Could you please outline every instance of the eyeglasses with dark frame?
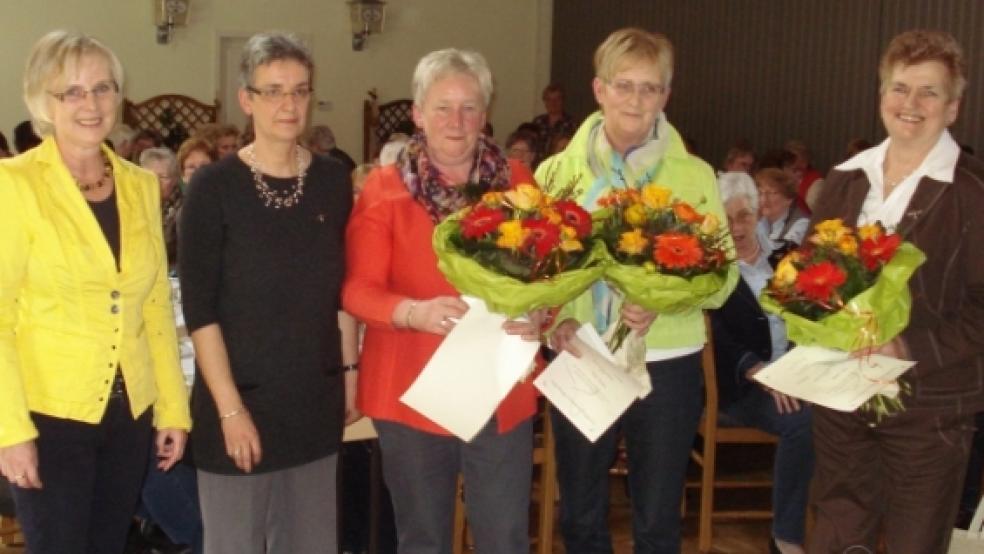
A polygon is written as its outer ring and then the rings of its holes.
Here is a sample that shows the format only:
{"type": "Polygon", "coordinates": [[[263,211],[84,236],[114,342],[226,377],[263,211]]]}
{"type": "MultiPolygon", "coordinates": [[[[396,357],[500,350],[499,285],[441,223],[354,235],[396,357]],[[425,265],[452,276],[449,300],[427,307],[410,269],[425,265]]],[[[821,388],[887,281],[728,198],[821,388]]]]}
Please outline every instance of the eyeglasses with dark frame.
{"type": "Polygon", "coordinates": [[[93,86],[90,90],[78,85],[71,86],[61,92],[54,92],[48,91],[48,93],[62,103],[73,104],[83,102],[91,93],[97,101],[113,98],[119,91],[118,85],[113,81],[103,81],[93,86]]]}
{"type": "Polygon", "coordinates": [[[287,91],[277,86],[270,87],[258,88],[251,86],[246,86],[245,89],[248,93],[259,95],[263,100],[276,103],[283,101],[286,97],[291,96],[295,97],[299,101],[305,101],[309,99],[314,91],[313,87],[307,86],[301,86],[291,91],[287,91]]]}

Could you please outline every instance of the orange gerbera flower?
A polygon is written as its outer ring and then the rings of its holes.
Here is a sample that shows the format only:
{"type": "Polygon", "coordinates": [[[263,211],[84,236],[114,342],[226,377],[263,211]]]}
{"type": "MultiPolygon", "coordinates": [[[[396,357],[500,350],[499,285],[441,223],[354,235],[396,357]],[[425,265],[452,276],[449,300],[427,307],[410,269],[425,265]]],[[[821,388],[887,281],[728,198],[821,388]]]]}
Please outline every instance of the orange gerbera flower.
{"type": "Polygon", "coordinates": [[[824,261],[801,270],[796,278],[795,289],[811,300],[822,303],[828,302],[837,288],[845,283],[847,276],[845,272],[835,264],[829,261],[824,261]]]}
{"type": "Polygon", "coordinates": [[[703,252],[699,240],[694,236],[686,234],[670,232],[659,235],[655,238],[655,246],[653,254],[655,262],[668,269],[685,269],[698,266],[703,258],[703,252]]]}
{"type": "Polygon", "coordinates": [[[685,202],[677,202],[673,204],[673,210],[678,219],[688,224],[701,223],[703,220],[703,216],[696,211],[691,205],[685,202]]]}
{"type": "Polygon", "coordinates": [[[534,254],[537,259],[541,259],[545,258],[550,254],[552,250],[559,246],[561,242],[561,230],[559,226],[544,220],[523,220],[522,225],[524,230],[528,232],[524,249],[532,244],[534,254]]]}

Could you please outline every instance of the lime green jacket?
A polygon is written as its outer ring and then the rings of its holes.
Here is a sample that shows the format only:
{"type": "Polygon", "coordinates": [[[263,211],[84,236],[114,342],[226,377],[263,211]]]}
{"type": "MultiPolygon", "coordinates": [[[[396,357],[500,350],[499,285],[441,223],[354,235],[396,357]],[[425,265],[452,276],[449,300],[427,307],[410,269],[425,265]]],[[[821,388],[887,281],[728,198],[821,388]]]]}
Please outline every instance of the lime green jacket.
{"type": "Polygon", "coordinates": [[[189,429],[191,424],[187,390],[181,373],[163,242],[158,184],[154,176],[105,150],[113,166],[120,223],[121,267],[119,271],[104,234],[64,163],[53,139],[49,136],[38,147],[14,158],[0,161],[0,448],[33,439],[38,435],[28,412],[98,424],[106,409],[117,365],[122,369],[134,418],[153,405],[155,427],[189,429]]]}
{"type": "MultiPolygon", "coordinates": [[[[589,160],[589,148],[593,148],[592,129],[602,124],[603,114],[597,112],[587,118],[564,151],[546,160],[537,168],[536,177],[539,184],[549,193],[576,181],[575,198],[586,209],[594,209],[593,202],[612,188],[611,183],[621,182],[610,175],[596,175],[594,170],[600,165],[589,160]]],[[[678,132],[665,122],[660,128],[668,134],[668,143],[654,174],[649,181],[671,189],[674,197],[692,204],[703,213],[711,212],[722,222],[727,221],[721,202],[714,172],[707,163],[688,153],[678,132]]],[[[658,314],[646,338],[647,349],[670,349],[697,346],[707,342],[702,310],[720,307],[735,288],[739,275],[737,266],[732,263],[723,288],[701,305],[687,312],[658,314]]],[[[592,321],[594,311],[590,289],[564,307],[557,321],[572,317],[583,323],[592,321]]],[[[729,234],[727,240],[729,251],[735,251],[729,234]]]]}

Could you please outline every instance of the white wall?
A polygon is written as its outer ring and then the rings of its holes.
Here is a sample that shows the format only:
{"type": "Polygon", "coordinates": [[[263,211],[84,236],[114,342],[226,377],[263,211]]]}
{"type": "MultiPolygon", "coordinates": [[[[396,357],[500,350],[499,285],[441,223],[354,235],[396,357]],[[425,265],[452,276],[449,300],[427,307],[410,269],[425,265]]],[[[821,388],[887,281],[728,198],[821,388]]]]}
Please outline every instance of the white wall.
{"type": "Polygon", "coordinates": [[[3,0],[0,30],[0,128],[10,139],[13,126],[28,116],[21,99],[21,77],[28,50],[43,33],[56,28],[71,28],[96,36],[109,45],[121,59],[127,72],[126,95],[137,102],[160,93],[186,94],[211,103],[219,89],[219,37],[245,35],[264,30],[287,30],[309,38],[316,62],[316,97],[333,103],[331,111],[313,111],[313,122],[331,124],[343,149],[361,159],[362,139],[362,102],[368,89],[376,86],[382,102],[409,96],[410,78],[417,59],[429,51],[450,46],[477,50],[487,57],[496,79],[496,98],[491,119],[500,140],[517,125],[543,110],[538,95],[549,79],[551,25],[553,0],[388,0],[386,26],[382,35],[372,36],[363,52],[352,51],[347,6],[343,0],[192,0],[189,26],[176,29],[172,43],[163,46],[155,43],[151,0],[3,0]]]}

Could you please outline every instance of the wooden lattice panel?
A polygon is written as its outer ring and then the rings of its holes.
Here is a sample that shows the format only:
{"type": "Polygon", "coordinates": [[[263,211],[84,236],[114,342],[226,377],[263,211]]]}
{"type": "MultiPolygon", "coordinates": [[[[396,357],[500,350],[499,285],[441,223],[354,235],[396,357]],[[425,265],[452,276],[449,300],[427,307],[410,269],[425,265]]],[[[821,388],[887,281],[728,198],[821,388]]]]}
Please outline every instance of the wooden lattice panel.
{"type": "Polygon", "coordinates": [[[199,127],[205,124],[216,122],[218,118],[218,101],[213,105],[208,105],[188,96],[172,94],[156,96],[139,103],[134,103],[127,99],[124,103],[123,121],[134,129],[146,129],[156,131],[166,138],[178,135],[190,136],[199,127]]]}
{"type": "Polygon", "coordinates": [[[364,144],[363,155],[364,161],[369,162],[375,157],[392,132],[404,121],[410,121],[412,116],[412,99],[399,99],[380,105],[374,88],[368,92],[369,99],[364,102],[364,144]]]}

